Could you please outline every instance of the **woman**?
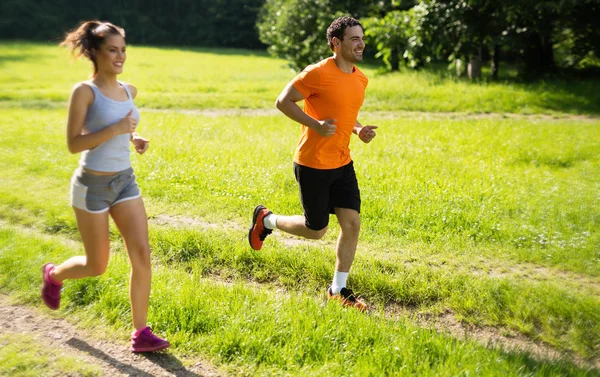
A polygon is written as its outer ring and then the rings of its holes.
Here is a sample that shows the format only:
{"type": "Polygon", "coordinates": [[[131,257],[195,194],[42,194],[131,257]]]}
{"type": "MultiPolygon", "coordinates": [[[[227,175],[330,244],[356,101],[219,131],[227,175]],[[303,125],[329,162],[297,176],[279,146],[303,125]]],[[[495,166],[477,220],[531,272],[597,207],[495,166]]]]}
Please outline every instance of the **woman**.
{"type": "Polygon", "coordinates": [[[134,133],[139,120],[139,113],[133,102],[137,92],[136,87],[117,81],[117,75],[121,73],[126,59],[125,31],[109,22],[87,21],[67,34],[60,46],[65,46],[77,57],[83,56],[93,62],[93,74],[91,79],[75,85],[69,101],[67,128],[67,145],[71,153],[82,153],[79,166],[71,179],[71,200],[86,255],[73,257],[59,265],[49,263],[43,266],[42,298],[49,308],[55,310],[60,307],[60,292],[63,281],[101,275],[105,272],[109,258],[109,213],[123,237],[131,264],[130,287],[129,291],[134,330],[131,337],[131,352],[149,352],[164,349],[170,346],[169,342],[154,335],[146,324],[151,282],[151,268],[147,218],[144,205],[131,166],[129,142],[133,143],[137,152],[141,154],[147,150],[149,141],[134,133]]]}

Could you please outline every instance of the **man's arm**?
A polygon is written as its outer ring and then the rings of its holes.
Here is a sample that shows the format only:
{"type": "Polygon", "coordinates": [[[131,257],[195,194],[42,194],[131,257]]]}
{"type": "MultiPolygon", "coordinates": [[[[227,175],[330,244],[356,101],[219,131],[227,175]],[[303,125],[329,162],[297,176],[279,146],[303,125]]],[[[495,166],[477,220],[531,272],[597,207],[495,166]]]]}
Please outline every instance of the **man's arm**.
{"type": "Polygon", "coordinates": [[[305,113],[296,103],[306,98],[294,87],[291,81],[284,89],[278,97],[276,101],[276,107],[283,113],[291,119],[312,129],[320,135],[327,137],[331,136],[336,132],[335,120],[330,119],[324,120],[318,120],[305,113]]]}
{"type": "Polygon", "coordinates": [[[370,126],[372,125],[363,126],[360,124],[358,120],[355,123],[353,130],[353,133],[357,135],[364,143],[368,143],[376,136],[376,132],[374,130],[378,128],[378,126],[370,126]]]}

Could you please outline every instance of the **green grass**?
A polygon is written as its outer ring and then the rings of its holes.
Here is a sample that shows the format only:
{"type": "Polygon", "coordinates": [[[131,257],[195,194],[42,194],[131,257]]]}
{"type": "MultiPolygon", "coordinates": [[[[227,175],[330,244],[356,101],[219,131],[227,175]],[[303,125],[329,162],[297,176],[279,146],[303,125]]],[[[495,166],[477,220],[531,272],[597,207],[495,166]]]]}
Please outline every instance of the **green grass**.
{"type": "MultiPolygon", "coordinates": [[[[362,239],[380,249],[400,250],[414,244],[432,243],[478,254],[559,267],[566,270],[600,276],[598,260],[600,205],[596,196],[600,183],[597,173],[600,160],[595,147],[600,141],[596,123],[573,121],[538,121],[534,124],[516,120],[392,120],[375,118],[373,123],[381,125],[379,140],[371,145],[353,143],[353,151],[364,200],[362,239]]],[[[221,223],[231,220],[241,223],[246,222],[248,209],[259,201],[284,214],[297,213],[300,207],[290,162],[297,131],[284,117],[203,117],[172,113],[142,114],[141,132],[151,140],[152,150],[143,156],[133,156],[135,168],[151,212],[202,218],[210,217],[210,222],[221,223]],[[238,153],[247,145],[253,145],[254,153],[238,153]],[[253,184],[258,175],[269,184],[253,184]]],[[[0,190],[6,198],[17,196],[19,186],[30,180],[43,191],[51,189],[55,198],[62,200],[62,218],[71,218],[68,202],[68,179],[78,158],[64,153],[64,111],[33,111],[6,109],[0,117],[3,124],[19,124],[23,127],[1,129],[0,153],[5,155],[6,183],[0,190]],[[41,132],[44,138],[33,143],[22,143],[28,139],[34,140],[41,132]]],[[[32,208],[46,211],[46,195],[17,199],[38,202],[32,208]]]]}
{"type": "MultiPolygon", "coordinates": [[[[167,334],[177,351],[183,353],[200,352],[211,357],[215,363],[222,364],[225,369],[246,375],[294,374],[301,375],[399,375],[448,376],[477,374],[492,375],[565,375],[584,376],[590,374],[566,361],[542,362],[535,361],[525,354],[508,353],[500,350],[488,349],[471,341],[460,341],[416,326],[407,318],[390,319],[378,313],[367,315],[347,310],[306,293],[281,293],[250,286],[243,280],[226,283],[203,278],[204,270],[196,265],[185,266],[156,263],[153,294],[149,320],[156,330],[167,334]]],[[[69,315],[86,317],[98,327],[97,317],[105,324],[127,329],[129,308],[125,282],[129,267],[126,255],[121,251],[115,251],[108,272],[100,278],[74,281],[65,288],[63,306],[69,315]]],[[[41,261],[74,253],[57,236],[38,238],[26,232],[8,227],[0,232],[0,268],[4,271],[17,263],[23,270],[17,279],[1,278],[0,283],[6,289],[21,289],[36,278],[41,261]]],[[[30,290],[21,299],[30,302],[37,301],[36,291],[30,290]]]]}
{"type": "MultiPolygon", "coordinates": [[[[433,72],[377,74],[375,67],[365,67],[371,83],[361,122],[380,126],[376,140],[368,146],[354,140],[351,146],[363,198],[361,240],[349,284],[378,310],[368,317],[325,304],[324,291],[331,279],[338,226],[332,216],[331,229],[323,241],[290,245],[290,238],[270,237],[261,252],[250,251],[245,235],[253,206],[261,202],[281,215],[301,212],[291,161],[300,128],[284,117],[262,111],[236,114],[235,109],[271,109],[275,97],[292,75],[282,61],[260,54],[234,50],[180,50],[131,46],[124,80],[136,83],[140,93],[138,105],[166,110],[143,111],[139,131],[152,141],[149,152],[131,156],[150,218],[150,239],[155,268],[150,320],[155,329],[168,334],[178,352],[207,358],[236,375],[594,375],[598,372],[565,360],[535,361],[531,355],[485,347],[420,328],[412,315],[450,312],[456,320],[520,334],[580,358],[596,360],[600,357],[600,200],[599,120],[561,117],[566,114],[597,114],[598,101],[592,83],[571,82],[470,84],[433,72]],[[553,114],[559,117],[495,116],[491,117],[431,116],[403,111],[503,112],[553,114]],[[384,310],[390,306],[402,306],[410,314],[394,316],[384,310]],[[457,95],[463,90],[478,92],[472,99],[457,95]]],[[[74,218],[68,204],[68,183],[80,156],[68,154],[64,141],[65,101],[71,86],[89,74],[86,63],[66,64],[64,51],[43,44],[0,43],[0,149],[2,182],[0,190],[0,289],[27,303],[38,304],[39,265],[81,252],[74,218]]],[[[100,316],[100,325],[127,334],[130,325],[127,289],[128,262],[117,234],[113,229],[114,253],[108,272],[101,278],[67,282],[63,312],[88,327],[100,316]]]]}
{"type": "Polygon", "coordinates": [[[23,377],[52,376],[79,376],[86,377],[99,376],[103,375],[100,367],[86,363],[82,363],[75,357],[68,355],[63,350],[44,347],[39,341],[32,336],[17,334],[4,334],[0,336],[0,375],[4,376],[23,377]]]}
{"type": "MultiPolygon", "coordinates": [[[[166,109],[208,109],[217,108],[240,109],[271,109],[276,97],[295,74],[286,65],[285,61],[268,57],[266,53],[237,50],[173,48],[163,49],[140,46],[129,46],[127,63],[121,80],[136,84],[140,89],[140,95],[136,102],[138,106],[166,109]]],[[[600,95],[596,89],[598,80],[589,79],[574,81],[556,79],[531,83],[517,82],[508,75],[498,83],[471,83],[434,70],[427,72],[409,70],[392,74],[379,72],[379,67],[364,65],[360,66],[370,79],[363,110],[392,111],[404,110],[442,112],[545,114],[600,114],[600,95]]],[[[23,42],[0,42],[0,108],[10,106],[41,108],[63,107],[73,84],[90,76],[90,66],[86,61],[70,62],[66,50],[57,46],[23,42]]]]}

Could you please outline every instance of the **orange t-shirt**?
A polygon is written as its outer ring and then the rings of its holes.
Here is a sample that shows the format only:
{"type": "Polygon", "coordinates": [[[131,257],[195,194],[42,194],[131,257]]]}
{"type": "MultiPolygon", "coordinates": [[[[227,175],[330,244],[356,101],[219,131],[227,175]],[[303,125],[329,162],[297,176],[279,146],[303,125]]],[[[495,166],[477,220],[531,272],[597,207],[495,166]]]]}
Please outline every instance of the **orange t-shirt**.
{"type": "Polygon", "coordinates": [[[341,167],[351,162],[349,143],[359,110],[363,103],[365,91],[369,80],[356,66],[351,74],[345,73],[338,68],[334,60],[330,57],[306,68],[297,76],[292,81],[294,87],[305,97],[304,104],[304,112],[318,120],[335,119],[336,131],[331,137],[324,137],[305,125],[302,126],[302,135],[297,147],[293,161],[301,165],[317,169],[333,169],[341,167]]]}

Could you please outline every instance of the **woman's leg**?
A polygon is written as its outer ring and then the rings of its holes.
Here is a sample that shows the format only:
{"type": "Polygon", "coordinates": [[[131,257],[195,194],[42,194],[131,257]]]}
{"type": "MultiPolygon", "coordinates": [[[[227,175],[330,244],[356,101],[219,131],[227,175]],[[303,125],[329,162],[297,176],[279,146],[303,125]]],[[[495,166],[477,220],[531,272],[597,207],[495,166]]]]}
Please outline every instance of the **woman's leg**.
{"type": "Polygon", "coordinates": [[[122,236],[125,242],[131,264],[130,287],[129,291],[133,321],[133,325],[136,330],[144,328],[146,324],[151,284],[151,271],[150,252],[148,236],[148,225],[146,213],[142,198],[138,198],[121,202],[111,207],[110,213],[122,236]]]}
{"type": "Polygon", "coordinates": [[[103,213],[95,214],[74,207],[77,224],[85,250],[85,256],[76,256],[71,258],[54,268],[50,275],[56,282],[60,283],[66,279],[78,279],[88,277],[101,275],[105,272],[109,259],[109,238],[108,211],[103,213]]]}

